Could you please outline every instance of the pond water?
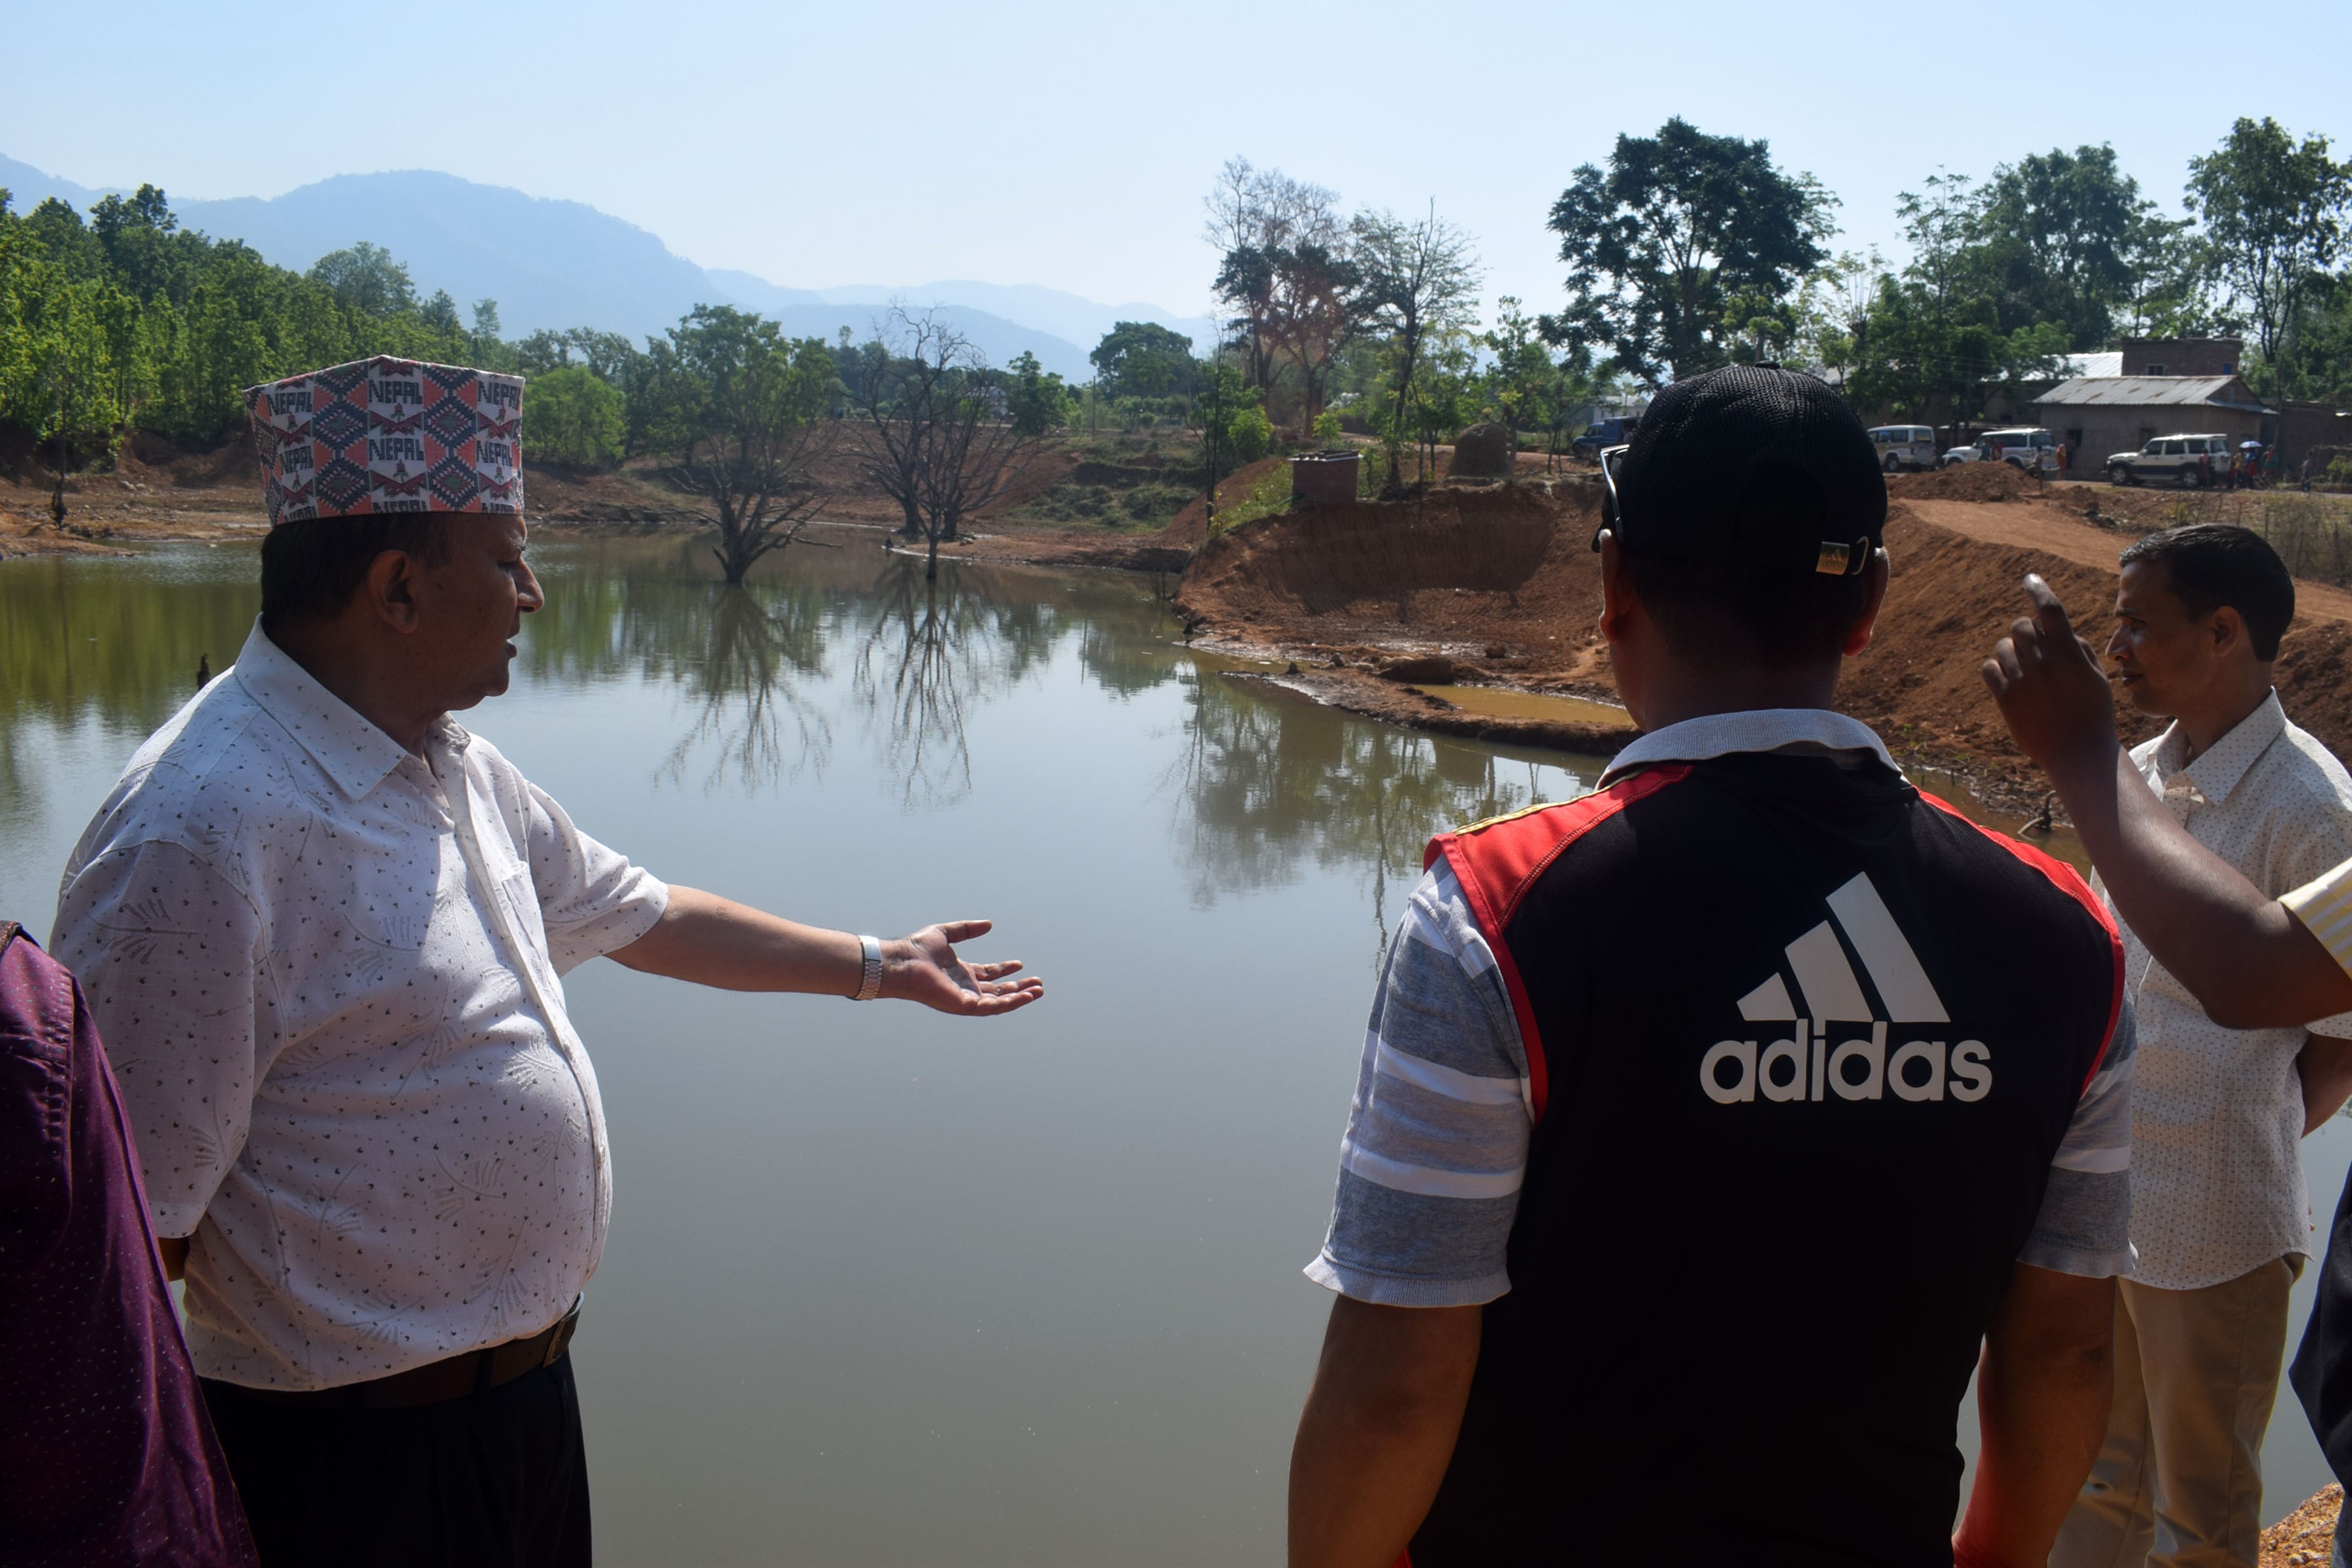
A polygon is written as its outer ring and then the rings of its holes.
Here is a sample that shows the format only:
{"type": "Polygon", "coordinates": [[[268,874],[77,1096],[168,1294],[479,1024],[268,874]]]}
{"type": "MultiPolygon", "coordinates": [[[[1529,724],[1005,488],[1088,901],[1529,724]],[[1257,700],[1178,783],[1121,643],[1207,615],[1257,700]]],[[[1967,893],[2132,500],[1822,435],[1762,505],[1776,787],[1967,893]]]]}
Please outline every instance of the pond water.
{"type": "MultiPolygon", "coordinates": [[[[897,934],[930,920],[985,915],[1001,927],[977,952],[1023,957],[1049,982],[1045,1003],[988,1025],[824,999],[725,995],[591,963],[566,983],[606,1096],[617,1189],[613,1227],[575,1349],[593,1469],[600,1555],[610,1563],[1192,1564],[1279,1562],[1285,1467],[1328,1299],[1297,1273],[1320,1241],[1371,983],[1431,829],[1583,791],[1599,762],[1456,742],[1337,713],[1188,655],[1148,580],[945,566],[939,584],[870,545],[793,550],[734,595],[717,588],[707,551],[672,538],[534,544],[550,602],[526,626],[512,692],[464,716],[596,834],[663,876],[825,924],[897,934]]],[[[0,563],[0,910],[46,932],[65,855],[132,748],[239,647],[257,607],[250,548],[160,547],[134,561],[36,560],[0,563]]],[[[2292,1400],[2281,1405],[2267,1461],[2273,1518],[2326,1479],[2292,1400]]],[[[2334,1194],[2352,1145],[2337,1121],[2306,1145],[2314,1194],[2334,1194]]]]}

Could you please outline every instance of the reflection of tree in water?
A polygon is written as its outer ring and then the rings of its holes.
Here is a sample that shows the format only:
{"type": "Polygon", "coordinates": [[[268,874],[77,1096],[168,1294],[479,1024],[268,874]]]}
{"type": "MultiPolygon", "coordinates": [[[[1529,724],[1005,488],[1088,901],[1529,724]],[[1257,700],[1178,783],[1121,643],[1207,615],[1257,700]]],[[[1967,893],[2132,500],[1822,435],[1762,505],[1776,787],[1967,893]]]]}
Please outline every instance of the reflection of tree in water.
{"type": "MultiPolygon", "coordinates": [[[[59,735],[83,724],[98,725],[124,756],[194,694],[200,659],[215,673],[228,668],[250,631],[258,605],[257,574],[252,553],[234,549],[170,552],[136,563],[93,557],[53,556],[10,562],[0,572],[0,837],[25,843],[54,809],[79,813],[97,802],[50,803],[58,779],[56,748],[59,735]]],[[[23,919],[27,910],[1,911],[23,919]]]]}
{"type": "Polygon", "coordinates": [[[1170,776],[1182,790],[1178,826],[1196,903],[1205,906],[1221,894],[1286,885],[1308,863],[1325,869],[1357,868],[1364,875],[1381,956],[1389,935],[1391,878],[1409,883],[1420,874],[1422,852],[1431,833],[1582,791],[1586,781],[1559,765],[1503,759],[1484,748],[1359,719],[1203,672],[1185,679],[1192,690],[1185,748],[1170,776]]]}
{"type": "Polygon", "coordinates": [[[698,542],[600,541],[550,551],[541,578],[546,602],[527,626],[522,654],[534,680],[586,694],[601,684],[638,675],[672,685],[693,705],[694,718],[658,769],[658,776],[681,783],[708,746],[712,752],[703,785],[711,790],[731,773],[754,791],[810,768],[822,769],[829,758],[832,737],[822,689],[826,635],[836,616],[824,589],[796,574],[760,572],[745,584],[729,588],[715,580],[698,542]]]}
{"type": "Polygon", "coordinates": [[[902,803],[909,809],[950,805],[969,793],[971,780],[965,721],[968,709],[1044,668],[1070,625],[1065,609],[1026,596],[997,595],[986,574],[968,574],[950,563],[937,579],[927,579],[914,556],[892,556],[876,584],[874,619],[862,647],[854,683],[858,699],[881,726],[886,764],[902,782],[902,803]]]}
{"type": "Polygon", "coordinates": [[[740,585],[720,586],[709,602],[706,637],[688,646],[709,647],[708,658],[680,666],[679,676],[701,704],[695,722],[674,746],[662,771],[674,781],[681,780],[692,755],[706,744],[716,749],[704,786],[710,789],[731,768],[750,792],[812,766],[821,771],[829,754],[832,731],[824,714],[803,690],[801,682],[823,675],[824,618],[821,604],[812,595],[740,585]]]}

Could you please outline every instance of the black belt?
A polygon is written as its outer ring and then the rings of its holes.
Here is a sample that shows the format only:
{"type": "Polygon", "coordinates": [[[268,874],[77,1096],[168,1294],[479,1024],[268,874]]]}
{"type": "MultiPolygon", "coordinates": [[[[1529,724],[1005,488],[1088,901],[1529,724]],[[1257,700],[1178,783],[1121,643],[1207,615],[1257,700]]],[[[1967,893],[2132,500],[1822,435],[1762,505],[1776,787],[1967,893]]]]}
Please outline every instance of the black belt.
{"type": "Polygon", "coordinates": [[[268,1403],[304,1405],[323,1408],[382,1410],[444,1403],[484,1392],[554,1363],[565,1354],[577,1325],[582,1305],[578,1300],[559,1321],[534,1336],[461,1354],[369,1381],[319,1390],[286,1390],[223,1384],[242,1397],[268,1403]]]}

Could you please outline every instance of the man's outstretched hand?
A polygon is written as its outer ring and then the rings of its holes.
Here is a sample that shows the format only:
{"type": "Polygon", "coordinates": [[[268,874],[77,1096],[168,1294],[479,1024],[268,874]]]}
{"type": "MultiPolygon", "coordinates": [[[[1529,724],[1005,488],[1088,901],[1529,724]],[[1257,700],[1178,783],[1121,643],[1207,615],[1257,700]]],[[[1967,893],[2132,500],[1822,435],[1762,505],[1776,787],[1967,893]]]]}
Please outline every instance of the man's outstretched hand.
{"type": "Polygon", "coordinates": [[[1035,976],[1006,979],[1024,968],[1017,959],[970,964],[956,953],[953,944],[977,939],[992,929],[990,921],[949,921],[928,926],[901,940],[885,944],[881,995],[910,1000],[943,1012],[971,1016],[992,1016],[1021,1008],[1043,995],[1043,981],[1035,976]]]}
{"type": "MultiPolygon", "coordinates": [[[[654,928],[609,956],[629,968],[723,989],[852,996],[864,975],[860,939],[847,932],[806,926],[697,889],[672,884],[667,907],[654,928]]],[[[964,1016],[992,1016],[1021,1008],[1042,995],[1043,982],[1034,977],[1007,980],[1024,967],[1017,960],[968,964],[954,951],[954,943],[978,939],[992,928],[988,921],[965,921],[929,925],[906,938],[882,942],[881,996],[915,1001],[938,1010],[964,1016]]]]}
{"type": "Polygon", "coordinates": [[[2035,608],[2033,616],[2018,619],[1979,668],[2018,745],[2035,762],[2053,773],[2069,763],[2104,770],[2109,767],[2116,742],[2113,695],[2095,650],[2075,634],[2063,605],[2041,577],[2029,573],[2023,585],[2035,608]]]}

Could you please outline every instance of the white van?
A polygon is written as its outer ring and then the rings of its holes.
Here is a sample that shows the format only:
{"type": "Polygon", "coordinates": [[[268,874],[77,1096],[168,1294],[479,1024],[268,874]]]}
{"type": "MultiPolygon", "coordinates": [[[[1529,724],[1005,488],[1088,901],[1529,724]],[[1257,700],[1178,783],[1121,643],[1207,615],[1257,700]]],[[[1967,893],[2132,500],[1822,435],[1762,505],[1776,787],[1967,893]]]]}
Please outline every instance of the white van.
{"type": "Polygon", "coordinates": [[[1911,425],[1896,425],[1874,428],[1868,432],[1878,456],[1883,470],[1888,474],[1928,468],[1937,466],[1937,458],[1934,430],[1928,426],[1911,425]]]}

